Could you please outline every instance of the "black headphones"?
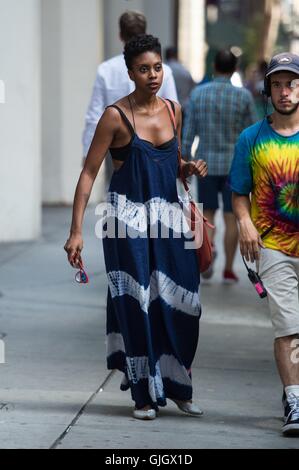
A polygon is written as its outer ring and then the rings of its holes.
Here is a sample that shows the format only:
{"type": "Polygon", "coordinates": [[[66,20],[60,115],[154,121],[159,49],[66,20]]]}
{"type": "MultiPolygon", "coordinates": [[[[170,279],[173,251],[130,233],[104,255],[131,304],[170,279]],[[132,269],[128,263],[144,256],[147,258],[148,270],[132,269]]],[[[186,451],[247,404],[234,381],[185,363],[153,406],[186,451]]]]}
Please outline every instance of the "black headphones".
{"type": "Polygon", "coordinates": [[[263,95],[270,98],[271,94],[270,77],[266,77],[265,75],[264,82],[264,90],[262,92],[263,95]]]}

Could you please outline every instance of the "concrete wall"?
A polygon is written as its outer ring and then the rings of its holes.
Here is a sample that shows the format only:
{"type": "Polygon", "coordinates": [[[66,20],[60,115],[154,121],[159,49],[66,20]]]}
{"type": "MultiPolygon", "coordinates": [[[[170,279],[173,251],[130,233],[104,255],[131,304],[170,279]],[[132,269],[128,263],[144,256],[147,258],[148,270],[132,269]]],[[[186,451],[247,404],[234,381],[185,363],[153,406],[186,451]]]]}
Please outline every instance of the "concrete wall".
{"type": "Polygon", "coordinates": [[[178,40],[179,58],[191,73],[195,81],[199,81],[203,78],[205,69],[205,59],[207,50],[207,46],[205,40],[205,4],[204,0],[179,0],[179,11],[178,40]]]}
{"type": "Polygon", "coordinates": [[[40,91],[40,4],[39,0],[0,0],[0,55],[1,59],[0,74],[0,79],[5,83],[6,97],[5,103],[0,104],[0,225],[0,242],[26,240],[37,237],[40,233],[41,218],[40,195],[40,91]]]}
{"type": "MultiPolygon", "coordinates": [[[[84,124],[85,114],[91,94],[98,63],[103,59],[101,51],[102,43],[102,26],[101,1],[97,0],[42,0],[42,102],[43,180],[43,203],[72,203],[76,184],[81,170],[82,152],[81,140],[84,124]]],[[[102,172],[95,185],[92,199],[97,200],[102,189],[101,184],[102,172]]]]}
{"type": "Polygon", "coordinates": [[[174,41],[175,39],[175,0],[144,0],[144,11],[146,16],[148,20],[148,33],[152,34],[159,37],[162,46],[162,50],[169,46],[175,45],[174,41]]]}

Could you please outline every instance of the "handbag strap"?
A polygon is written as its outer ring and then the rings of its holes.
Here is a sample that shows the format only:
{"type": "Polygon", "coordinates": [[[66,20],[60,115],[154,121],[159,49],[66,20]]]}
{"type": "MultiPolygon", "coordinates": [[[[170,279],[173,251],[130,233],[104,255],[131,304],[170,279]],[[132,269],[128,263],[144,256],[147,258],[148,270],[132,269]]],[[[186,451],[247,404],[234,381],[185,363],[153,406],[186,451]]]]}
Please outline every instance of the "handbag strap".
{"type": "MultiPolygon", "coordinates": [[[[190,190],[185,176],[183,176],[181,169],[182,159],[180,146],[178,146],[178,151],[179,171],[179,176],[183,184],[185,189],[189,195],[189,198],[194,207],[200,215],[207,226],[212,229],[216,227],[215,226],[211,224],[203,214],[199,211],[191,197],[190,190]]],[[[168,100],[161,98],[164,103],[165,103],[167,107],[174,126],[176,129],[176,122],[173,110],[168,100]]]]}
{"type": "MultiPolygon", "coordinates": [[[[178,152],[179,172],[179,176],[184,186],[185,190],[189,193],[190,190],[185,177],[183,176],[182,171],[182,162],[181,149],[179,145],[178,147],[178,152]]],[[[174,113],[169,101],[162,98],[161,98],[167,107],[174,127],[175,130],[176,128],[176,122],[174,113]]]]}

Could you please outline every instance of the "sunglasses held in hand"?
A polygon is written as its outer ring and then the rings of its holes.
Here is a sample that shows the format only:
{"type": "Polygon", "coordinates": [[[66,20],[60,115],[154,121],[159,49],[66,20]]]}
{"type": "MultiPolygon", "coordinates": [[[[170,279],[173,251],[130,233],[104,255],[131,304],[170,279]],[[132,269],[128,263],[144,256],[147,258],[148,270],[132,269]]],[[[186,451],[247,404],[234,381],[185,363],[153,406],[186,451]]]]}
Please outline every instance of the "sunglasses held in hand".
{"type": "Polygon", "coordinates": [[[84,271],[83,262],[81,261],[78,262],[80,269],[76,274],[75,277],[76,282],[79,283],[83,283],[85,284],[89,282],[89,279],[87,274],[85,270],[84,271]]]}

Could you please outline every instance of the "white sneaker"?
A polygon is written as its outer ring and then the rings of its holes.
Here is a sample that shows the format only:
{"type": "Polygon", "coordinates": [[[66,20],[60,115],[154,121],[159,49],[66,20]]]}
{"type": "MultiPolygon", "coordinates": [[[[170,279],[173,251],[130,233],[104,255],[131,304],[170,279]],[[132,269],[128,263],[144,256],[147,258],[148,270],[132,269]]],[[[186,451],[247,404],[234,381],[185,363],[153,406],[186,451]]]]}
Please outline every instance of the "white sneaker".
{"type": "Polygon", "coordinates": [[[293,394],[289,394],[286,398],[285,403],[285,419],[284,417],[285,424],[283,425],[282,432],[284,436],[299,436],[299,397],[293,394]]]}
{"type": "Polygon", "coordinates": [[[201,416],[203,415],[203,411],[196,405],[192,402],[177,401],[177,400],[172,399],[179,409],[184,412],[191,415],[196,416],[201,416]]]}
{"type": "Polygon", "coordinates": [[[133,417],[137,419],[146,420],[152,420],[156,418],[156,411],[153,409],[144,410],[142,409],[134,409],[133,412],[133,417]]]}

